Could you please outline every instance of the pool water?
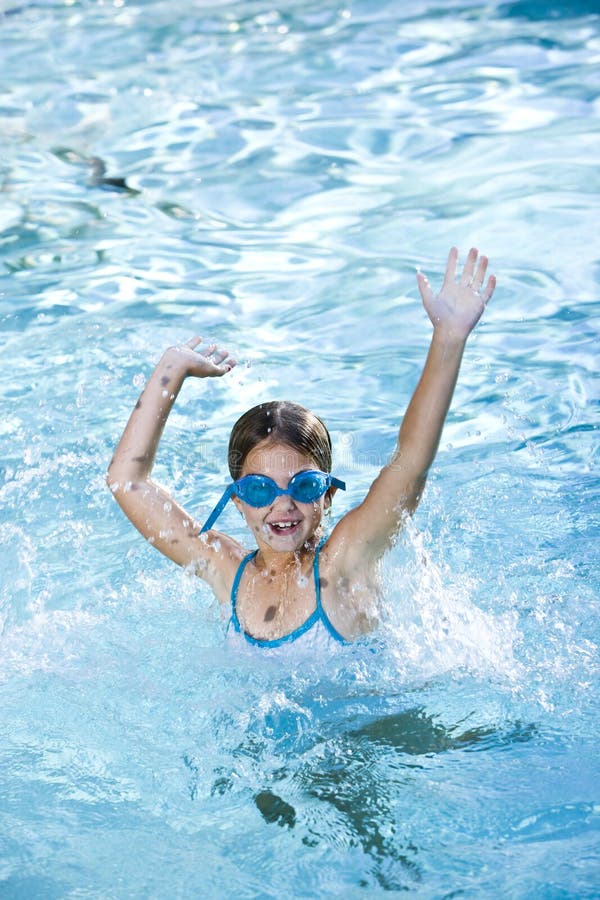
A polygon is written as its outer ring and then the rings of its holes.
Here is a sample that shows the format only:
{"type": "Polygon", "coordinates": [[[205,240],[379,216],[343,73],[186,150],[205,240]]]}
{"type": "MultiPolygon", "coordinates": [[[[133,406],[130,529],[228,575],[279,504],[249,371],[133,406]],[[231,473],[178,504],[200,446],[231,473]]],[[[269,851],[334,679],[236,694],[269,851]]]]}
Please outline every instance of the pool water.
{"type": "MultiPolygon", "coordinates": [[[[3,2],[0,19],[1,323],[0,590],[0,896],[9,898],[370,897],[403,892],[431,898],[597,898],[600,890],[600,805],[598,752],[598,194],[600,17],[595,3],[347,0],[112,2],[3,2]],[[315,409],[331,426],[337,474],[349,487],[335,498],[334,519],[359,501],[389,454],[431,336],[414,281],[419,265],[438,284],[450,245],[489,253],[500,286],[467,349],[455,399],[422,505],[384,562],[384,625],[371,644],[337,651],[330,658],[232,651],[209,590],[157,555],[128,524],[104,485],[106,465],[145,379],[165,347],[197,333],[216,338],[240,359],[238,368],[221,381],[186,383],[163,438],[156,474],[201,520],[227,483],[225,452],[229,429],[242,411],[262,399],[289,398],[315,409]]],[[[221,525],[251,545],[233,508],[221,525]]]]}

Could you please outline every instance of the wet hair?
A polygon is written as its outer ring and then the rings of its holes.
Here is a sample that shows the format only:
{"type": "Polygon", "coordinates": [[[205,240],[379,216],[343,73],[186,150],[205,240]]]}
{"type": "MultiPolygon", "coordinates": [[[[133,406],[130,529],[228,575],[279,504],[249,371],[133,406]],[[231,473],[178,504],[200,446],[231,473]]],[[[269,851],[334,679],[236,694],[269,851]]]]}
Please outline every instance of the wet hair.
{"type": "Polygon", "coordinates": [[[244,413],[235,424],[230,435],[228,454],[229,469],[233,480],[237,480],[241,475],[244,462],[249,453],[259,444],[264,441],[283,444],[308,456],[312,459],[319,470],[330,473],[332,463],[332,447],[330,435],[323,421],[315,414],[304,407],[289,401],[271,401],[256,406],[244,413]]]}

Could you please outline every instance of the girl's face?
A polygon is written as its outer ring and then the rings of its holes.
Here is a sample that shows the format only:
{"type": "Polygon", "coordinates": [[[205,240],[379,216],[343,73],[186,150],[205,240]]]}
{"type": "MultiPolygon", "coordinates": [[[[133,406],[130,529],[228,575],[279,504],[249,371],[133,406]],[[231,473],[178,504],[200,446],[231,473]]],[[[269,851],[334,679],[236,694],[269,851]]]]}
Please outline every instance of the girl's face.
{"type": "MultiPolygon", "coordinates": [[[[325,508],[330,505],[329,492],[313,503],[300,503],[288,495],[280,495],[268,506],[255,508],[234,497],[234,502],[243,514],[259,545],[267,545],[273,550],[283,552],[293,552],[300,549],[312,536],[319,525],[325,508]]],[[[240,477],[253,474],[264,475],[272,479],[281,489],[286,489],[291,478],[299,472],[318,468],[312,458],[285,444],[273,443],[267,440],[260,443],[246,456],[240,477]]]]}

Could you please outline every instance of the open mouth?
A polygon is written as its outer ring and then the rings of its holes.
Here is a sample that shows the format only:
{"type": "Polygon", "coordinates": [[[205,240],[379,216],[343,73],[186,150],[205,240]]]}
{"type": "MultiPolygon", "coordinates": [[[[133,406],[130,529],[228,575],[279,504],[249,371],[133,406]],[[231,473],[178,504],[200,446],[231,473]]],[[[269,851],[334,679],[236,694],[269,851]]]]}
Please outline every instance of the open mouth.
{"type": "Polygon", "coordinates": [[[298,530],[301,520],[294,520],[292,521],[270,522],[267,525],[271,533],[281,536],[282,535],[292,535],[298,530]]]}

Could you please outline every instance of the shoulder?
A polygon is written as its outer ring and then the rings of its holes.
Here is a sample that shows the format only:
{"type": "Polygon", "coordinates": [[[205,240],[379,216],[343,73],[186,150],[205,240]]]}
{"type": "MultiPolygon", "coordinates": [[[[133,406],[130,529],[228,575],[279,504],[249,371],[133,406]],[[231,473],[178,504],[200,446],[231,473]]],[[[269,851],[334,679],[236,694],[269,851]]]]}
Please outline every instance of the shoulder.
{"type": "Polygon", "coordinates": [[[322,546],[319,558],[319,577],[322,606],[328,618],[336,630],[348,640],[353,640],[374,630],[379,623],[380,588],[376,560],[359,563],[359,557],[345,553],[343,545],[337,541],[333,533],[322,546]]]}
{"type": "Polygon", "coordinates": [[[362,527],[366,512],[364,503],[346,513],[335,526],[331,533],[322,544],[320,553],[323,564],[330,569],[332,573],[341,578],[350,578],[362,573],[370,573],[375,572],[378,563],[386,549],[380,542],[372,540],[368,529],[362,527]]]}
{"type": "Polygon", "coordinates": [[[210,585],[220,603],[229,603],[232,585],[239,567],[251,553],[238,542],[229,536],[217,531],[211,530],[197,537],[197,555],[193,562],[195,573],[210,585]]]}

